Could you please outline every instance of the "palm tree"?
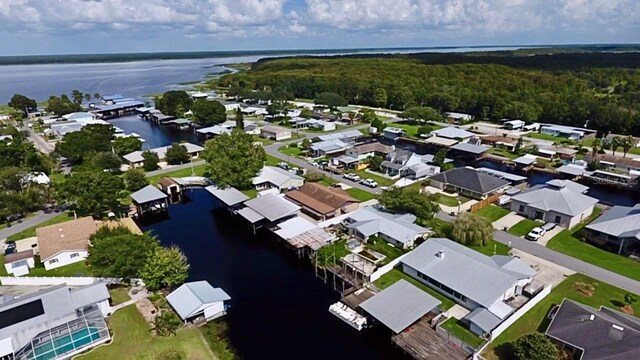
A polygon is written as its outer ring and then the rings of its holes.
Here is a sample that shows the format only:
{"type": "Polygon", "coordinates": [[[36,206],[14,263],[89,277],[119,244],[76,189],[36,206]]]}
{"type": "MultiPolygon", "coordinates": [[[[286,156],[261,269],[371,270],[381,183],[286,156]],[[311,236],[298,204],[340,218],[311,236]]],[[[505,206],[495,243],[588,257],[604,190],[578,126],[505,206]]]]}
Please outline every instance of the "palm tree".
{"type": "Polygon", "coordinates": [[[157,335],[162,337],[172,335],[176,335],[176,333],[181,324],[181,322],[172,312],[168,311],[162,311],[158,313],[153,322],[150,323],[151,325],[150,331],[155,331],[157,335]]]}
{"type": "Polygon", "coordinates": [[[592,143],[592,152],[593,158],[596,158],[598,151],[602,146],[602,139],[600,138],[594,138],[593,142],[592,143]]]}
{"type": "Polygon", "coordinates": [[[635,147],[636,143],[636,140],[630,135],[622,139],[621,145],[623,149],[623,157],[626,157],[626,155],[631,148],[635,147]]]}
{"type": "Polygon", "coordinates": [[[615,157],[615,154],[617,150],[618,147],[621,146],[623,140],[618,136],[615,136],[610,140],[612,153],[615,157]]]}

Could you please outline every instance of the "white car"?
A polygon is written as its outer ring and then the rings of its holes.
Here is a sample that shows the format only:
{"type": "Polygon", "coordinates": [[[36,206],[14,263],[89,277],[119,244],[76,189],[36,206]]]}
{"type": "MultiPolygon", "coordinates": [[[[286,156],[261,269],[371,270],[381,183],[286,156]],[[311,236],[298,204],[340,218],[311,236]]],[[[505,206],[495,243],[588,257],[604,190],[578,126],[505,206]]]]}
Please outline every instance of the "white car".
{"type": "Polygon", "coordinates": [[[361,184],[372,188],[376,188],[378,185],[376,181],[369,179],[363,179],[361,182],[361,184]]]}
{"type": "Polygon", "coordinates": [[[361,180],[361,179],[357,174],[347,173],[343,175],[344,178],[355,182],[360,182],[361,180]]]}
{"type": "Polygon", "coordinates": [[[288,170],[289,168],[289,167],[288,163],[284,162],[279,162],[277,166],[285,170],[288,170]]]}
{"type": "Polygon", "coordinates": [[[536,227],[530,231],[525,237],[526,239],[534,241],[538,241],[541,237],[545,235],[546,231],[546,230],[541,227],[536,227]]]}

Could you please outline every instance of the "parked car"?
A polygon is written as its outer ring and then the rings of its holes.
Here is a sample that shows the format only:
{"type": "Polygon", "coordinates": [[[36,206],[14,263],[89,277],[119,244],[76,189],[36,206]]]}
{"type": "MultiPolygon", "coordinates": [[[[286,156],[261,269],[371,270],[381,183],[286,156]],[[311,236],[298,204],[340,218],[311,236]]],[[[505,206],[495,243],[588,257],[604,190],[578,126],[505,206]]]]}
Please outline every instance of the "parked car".
{"type": "Polygon", "coordinates": [[[294,167],[287,170],[290,172],[295,174],[299,174],[297,173],[301,170],[297,167],[294,167]]]}
{"type": "Polygon", "coordinates": [[[16,252],[16,246],[15,242],[7,242],[5,248],[5,255],[8,255],[16,252]]]}
{"type": "Polygon", "coordinates": [[[289,168],[289,167],[288,163],[284,162],[279,162],[277,166],[285,170],[288,170],[289,168]]]}
{"type": "Polygon", "coordinates": [[[376,181],[369,179],[363,179],[361,182],[361,184],[372,188],[376,188],[378,185],[376,181]]]}
{"type": "Polygon", "coordinates": [[[350,173],[346,173],[342,176],[345,178],[352,181],[356,182],[360,182],[361,180],[361,178],[356,174],[350,173]]]}
{"type": "Polygon", "coordinates": [[[541,237],[545,235],[546,231],[546,230],[541,227],[536,227],[530,231],[525,237],[526,239],[534,241],[538,241],[541,237]]]}
{"type": "Polygon", "coordinates": [[[549,222],[541,226],[541,228],[545,230],[547,232],[553,230],[556,226],[557,224],[549,222]]]}

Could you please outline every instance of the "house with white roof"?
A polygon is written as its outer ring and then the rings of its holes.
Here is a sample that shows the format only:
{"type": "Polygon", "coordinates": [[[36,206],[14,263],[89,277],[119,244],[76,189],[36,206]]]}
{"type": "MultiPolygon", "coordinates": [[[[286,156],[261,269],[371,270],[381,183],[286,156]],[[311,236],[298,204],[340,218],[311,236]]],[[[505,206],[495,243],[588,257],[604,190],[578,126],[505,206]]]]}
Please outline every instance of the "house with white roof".
{"type": "Polygon", "coordinates": [[[515,130],[520,129],[524,127],[525,123],[523,120],[506,120],[508,121],[504,121],[503,124],[504,128],[511,130],[515,130]]]}
{"type": "Polygon", "coordinates": [[[509,300],[521,293],[523,288],[530,283],[535,272],[532,268],[518,258],[507,256],[497,255],[490,257],[446,238],[431,238],[420,245],[403,257],[400,262],[403,272],[430,287],[459,303],[471,312],[462,320],[469,324],[471,331],[479,335],[490,332],[516,309],[509,304],[509,300]]]}
{"type": "Polygon", "coordinates": [[[589,196],[585,195],[589,188],[585,186],[572,181],[555,179],[547,182],[547,183],[534,186],[518,194],[511,197],[511,210],[529,218],[549,222],[555,223],[566,228],[572,228],[591,215],[598,200],[589,196]]]}
{"type": "Polygon", "coordinates": [[[68,114],[62,115],[62,119],[63,118],[68,121],[74,121],[78,123],[85,124],[90,124],[94,123],[97,118],[93,113],[85,112],[74,112],[68,114]]]}
{"type": "MultiPolygon", "coordinates": [[[[145,150],[132,152],[123,156],[123,158],[127,161],[128,165],[134,168],[143,166],[144,159],[142,155],[144,151],[148,151],[153,152],[157,154],[160,162],[166,161],[166,153],[170,146],[161,147],[145,150]]],[[[184,142],[179,144],[184,146],[192,159],[196,159],[199,155],[204,149],[203,147],[198,145],[189,143],[188,142],[184,142]]]]}
{"type": "MultiPolygon", "coordinates": [[[[389,176],[406,176],[415,179],[436,175],[440,173],[440,167],[435,165],[430,164],[433,160],[433,155],[419,155],[413,152],[405,150],[398,149],[385,156],[385,160],[381,164],[382,172],[389,176]]],[[[446,159],[450,162],[452,159],[446,159]]]]}
{"type": "Polygon", "coordinates": [[[441,129],[435,130],[430,133],[433,136],[450,139],[462,140],[470,138],[476,135],[475,134],[463,129],[455,127],[449,126],[451,127],[446,127],[441,129]]]}
{"type": "Polygon", "coordinates": [[[269,125],[260,129],[260,135],[261,137],[278,141],[288,139],[292,137],[291,130],[280,126],[269,125]]]}
{"type": "Polygon", "coordinates": [[[317,157],[330,155],[330,156],[346,152],[352,145],[349,143],[339,139],[332,139],[334,140],[319,141],[321,142],[313,143],[310,147],[311,151],[313,152],[313,156],[317,157]]]}
{"type": "Polygon", "coordinates": [[[206,281],[195,281],[185,283],[172,292],[166,297],[167,301],[184,322],[198,322],[203,320],[207,322],[225,315],[228,307],[226,302],[232,299],[222,288],[215,288],[206,281]]]}
{"type": "Polygon", "coordinates": [[[368,206],[351,213],[342,221],[342,225],[346,228],[350,235],[362,241],[366,241],[370,236],[376,236],[399,248],[410,248],[414,246],[416,240],[423,238],[429,234],[430,230],[415,224],[416,218],[414,214],[394,214],[382,211],[370,206],[368,206]]]}
{"type": "Polygon", "coordinates": [[[339,132],[335,132],[327,134],[319,135],[312,140],[314,141],[342,140],[344,142],[352,142],[359,138],[360,138],[364,135],[358,130],[350,129],[352,130],[347,130],[339,132]]]}
{"type": "Polygon", "coordinates": [[[640,250],[640,203],[632,207],[624,206],[615,206],[611,208],[592,222],[584,227],[587,234],[588,241],[609,249],[619,254],[626,255],[636,253],[640,250]]]}
{"type": "Polygon", "coordinates": [[[405,134],[403,129],[395,127],[385,127],[383,130],[383,137],[388,140],[394,141],[401,137],[405,134]]]}
{"type": "Polygon", "coordinates": [[[298,175],[280,168],[272,166],[264,166],[258,174],[257,176],[252,179],[252,183],[258,191],[269,189],[276,189],[279,191],[285,191],[300,188],[304,183],[304,178],[298,175]]]}
{"type": "Polygon", "coordinates": [[[463,124],[469,122],[473,120],[473,116],[469,114],[453,112],[448,112],[444,114],[446,119],[450,121],[451,122],[458,124],[463,124]]]}

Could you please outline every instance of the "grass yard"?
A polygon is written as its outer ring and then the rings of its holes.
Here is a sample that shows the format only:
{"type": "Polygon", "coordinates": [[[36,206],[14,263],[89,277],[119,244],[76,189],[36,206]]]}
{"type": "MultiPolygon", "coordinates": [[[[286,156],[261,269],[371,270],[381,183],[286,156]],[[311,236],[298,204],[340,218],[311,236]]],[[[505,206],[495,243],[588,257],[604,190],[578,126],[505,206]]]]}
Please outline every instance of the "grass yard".
{"type": "Polygon", "coordinates": [[[90,360],[115,359],[131,359],[150,360],[159,358],[163,351],[173,349],[183,353],[185,359],[213,359],[209,348],[201,334],[198,328],[182,328],[178,331],[176,336],[160,337],[153,336],[149,330],[149,326],[135,306],[131,305],[115,312],[108,320],[109,325],[113,334],[113,338],[110,344],[101,346],[84,355],[76,357],[76,359],[90,360]]]}
{"type": "Polygon", "coordinates": [[[465,202],[465,198],[460,197],[448,196],[441,193],[436,193],[432,195],[434,201],[445,206],[456,207],[458,206],[458,201],[459,199],[461,204],[465,202]]]}
{"type": "Polygon", "coordinates": [[[527,137],[543,140],[551,141],[553,142],[567,140],[567,138],[540,133],[535,132],[531,132],[525,135],[527,137]]]}
{"type": "Polygon", "coordinates": [[[130,289],[129,287],[117,287],[109,289],[109,293],[111,297],[111,304],[114,305],[120,304],[130,300],[131,299],[128,293],[130,289]]]}
{"type": "Polygon", "coordinates": [[[16,241],[18,240],[36,236],[36,229],[42,227],[59,223],[75,219],[71,213],[62,213],[38,225],[24,230],[8,237],[6,241],[16,241]]]}
{"type": "Polygon", "coordinates": [[[454,306],[455,302],[436,291],[425,285],[413,278],[408,275],[397,269],[393,269],[385,274],[379,279],[374,282],[374,285],[383,290],[401,279],[403,279],[411,283],[441,301],[441,305],[440,306],[443,310],[447,310],[454,306]]]}
{"type": "MultiPolygon", "coordinates": [[[[593,279],[581,274],[574,274],[555,287],[548,296],[535,306],[498,337],[494,341],[483,354],[488,359],[508,359],[508,352],[509,348],[507,344],[526,334],[538,331],[545,331],[549,322],[546,316],[553,306],[561,303],[564,298],[568,298],[590,306],[596,308],[603,306],[618,310],[620,304],[624,302],[626,291],[605,283],[600,283],[593,279]],[[588,289],[579,293],[578,289],[588,289]],[[589,286],[593,286],[593,290],[589,290],[589,286]]],[[[632,305],[636,315],[640,314],[640,302],[632,305]]]]}
{"type": "Polygon", "coordinates": [[[350,196],[357,200],[364,202],[375,198],[377,197],[373,194],[364,190],[356,188],[351,188],[345,191],[350,195],[348,196],[350,196]]]}
{"type": "Polygon", "coordinates": [[[83,260],[79,262],[59,267],[51,270],[47,270],[43,267],[36,267],[30,270],[29,276],[50,277],[61,277],[94,276],[92,271],[89,267],[88,268],[83,260]]]}
{"type": "Polygon", "coordinates": [[[387,257],[379,264],[384,265],[395,259],[399,257],[405,253],[405,251],[401,249],[391,245],[387,242],[382,239],[370,237],[366,245],[367,248],[380,253],[387,257]]]}
{"type": "Polygon", "coordinates": [[[300,157],[304,154],[303,150],[297,147],[293,147],[285,145],[279,148],[278,151],[283,154],[286,155],[293,157],[300,157]]]}
{"type": "Polygon", "coordinates": [[[450,237],[451,227],[451,223],[434,217],[434,218],[423,223],[419,225],[432,229],[435,233],[434,237],[450,237]]]}
{"type": "Polygon", "coordinates": [[[491,222],[493,222],[505,216],[510,213],[510,210],[494,205],[489,205],[474,213],[486,218],[491,222]]]}
{"type": "Polygon", "coordinates": [[[479,347],[484,343],[484,340],[471,332],[466,325],[459,320],[454,318],[450,318],[441,325],[441,327],[460,340],[469,345],[477,349],[479,347]]]}
{"type": "MultiPolygon", "coordinates": [[[[178,170],[148,177],[151,184],[157,183],[162,177],[185,177],[192,176],[192,167],[178,170]]],[[[205,173],[206,169],[206,164],[202,164],[193,167],[193,172],[197,176],[201,176],[205,173]]]]}
{"type": "Polygon", "coordinates": [[[356,174],[362,178],[363,179],[371,179],[377,182],[379,187],[380,186],[391,186],[396,181],[378,175],[367,172],[364,170],[359,170],[355,171],[349,171],[356,174]]]}
{"type": "Polygon", "coordinates": [[[253,189],[242,190],[241,192],[245,194],[247,196],[252,199],[257,197],[257,190],[253,188],[253,189]]]}
{"type": "Polygon", "coordinates": [[[543,225],[542,222],[529,219],[524,219],[519,222],[509,229],[508,228],[508,233],[517,236],[524,236],[528,234],[533,228],[543,225]]]}
{"type": "Polygon", "coordinates": [[[493,240],[484,246],[467,246],[470,248],[475,250],[488,256],[499,255],[508,255],[509,250],[510,250],[508,246],[493,240]]]}
{"type": "Polygon", "coordinates": [[[515,159],[519,157],[519,155],[502,148],[489,148],[488,153],[506,158],[511,160],[515,159]]]}

